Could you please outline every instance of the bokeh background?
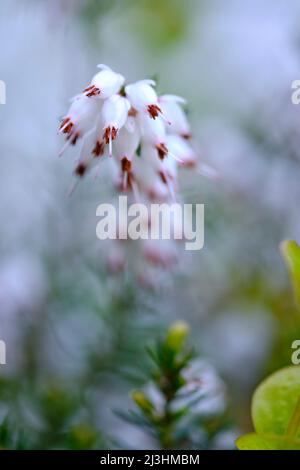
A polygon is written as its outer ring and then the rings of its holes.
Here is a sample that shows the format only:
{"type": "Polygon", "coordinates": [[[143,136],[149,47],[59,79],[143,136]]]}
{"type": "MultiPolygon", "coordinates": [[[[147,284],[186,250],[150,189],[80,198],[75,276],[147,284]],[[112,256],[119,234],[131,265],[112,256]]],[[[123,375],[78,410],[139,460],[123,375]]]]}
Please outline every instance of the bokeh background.
{"type": "MultiPolygon", "coordinates": [[[[184,319],[192,326],[192,343],[214,366],[226,383],[231,422],[237,433],[251,429],[249,406],[251,394],[257,383],[269,372],[290,362],[292,339],[300,338],[300,332],[286,271],[279,250],[279,243],[286,238],[300,239],[299,201],[300,197],[300,108],[291,103],[291,82],[300,78],[300,5],[298,1],[221,0],[3,0],[0,5],[0,36],[1,44],[0,77],[7,85],[7,104],[0,107],[0,144],[1,166],[0,204],[0,338],[7,343],[7,365],[0,368],[0,420],[9,415],[16,429],[23,429],[28,447],[72,447],[72,442],[57,443],[54,431],[62,415],[70,415],[73,423],[82,423],[99,433],[97,447],[150,448],[155,445],[144,433],[122,421],[113,411],[131,407],[129,391],[141,383],[146,360],[145,345],[155,339],[175,319],[184,319]],[[218,170],[221,178],[217,183],[184,171],[180,179],[185,202],[205,203],[205,246],[202,251],[186,254],[172,273],[161,273],[153,289],[146,289],[137,282],[135,271],[140,261],[133,252],[126,273],[113,278],[107,274],[103,244],[95,236],[97,204],[113,196],[105,178],[85,178],[71,197],[67,197],[76,155],[70,151],[59,160],[58,153],[63,141],[57,134],[59,121],[69,105],[69,99],[85,87],[99,62],[107,64],[124,75],[128,81],[157,76],[160,91],[187,97],[189,116],[203,159],[218,170]]],[[[234,447],[233,438],[221,441],[218,446],[234,447]]]]}

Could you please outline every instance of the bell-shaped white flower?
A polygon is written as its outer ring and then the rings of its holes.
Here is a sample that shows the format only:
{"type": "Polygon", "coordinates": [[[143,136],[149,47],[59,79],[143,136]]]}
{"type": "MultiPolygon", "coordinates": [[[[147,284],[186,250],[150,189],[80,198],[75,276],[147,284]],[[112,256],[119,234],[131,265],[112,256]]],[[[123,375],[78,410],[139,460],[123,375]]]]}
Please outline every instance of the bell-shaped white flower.
{"type": "Polygon", "coordinates": [[[143,112],[147,112],[150,117],[154,119],[160,114],[161,114],[161,110],[158,104],[158,100],[157,95],[153,87],[155,86],[155,81],[147,79],[136,82],[125,87],[126,96],[127,96],[133,108],[139,111],[143,112]]]}
{"type": "Polygon", "coordinates": [[[159,104],[163,113],[164,117],[170,122],[169,132],[178,134],[182,137],[186,139],[191,138],[191,132],[189,123],[186,115],[181,106],[187,102],[184,98],[174,95],[163,95],[159,97],[159,104]]]}
{"type": "Polygon", "coordinates": [[[96,165],[98,159],[94,157],[99,157],[104,153],[104,149],[105,145],[99,138],[99,128],[95,127],[84,135],[79,158],[73,173],[79,178],[74,181],[70,188],[69,187],[68,195],[71,195],[75,189],[79,181],[92,167],[96,165]]]}
{"type": "Polygon", "coordinates": [[[160,181],[167,186],[170,195],[172,200],[175,200],[175,190],[177,183],[177,165],[176,160],[170,157],[165,158],[162,160],[157,157],[157,151],[151,144],[144,143],[141,148],[141,159],[143,163],[149,165],[149,167],[153,168],[156,173],[159,177],[160,181]]]}
{"type": "Polygon", "coordinates": [[[140,141],[140,137],[139,132],[132,132],[128,131],[127,127],[125,125],[120,131],[115,141],[114,154],[118,160],[125,157],[131,161],[138,148],[140,141]]]}
{"type": "Polygon", "coordinates": [[[79,137],[81,137],[92,128],[94,127],[100,115],[102,104],[94,100],[91,100],[84,95],[85,94],[80,94],[73,99],[71,105],[67,114],[63,119],[60,125],[59,131],[62,133],[67,135],[68,143],[75,145],[79,137]]]}
{"type": "Polygon", "coordinates": [[[198,159],[197,155],[193,148],[189,145],[187,141],[181,137],[175,134],[169,134],[166,138],[167,147],[169,152],[169,156],[171,156],[179,162],[182,166],[191,167],[196,167],[198,159]]]}
{"type": "Polygon", "coordinates": [[[175,183],[177,180],[177,174],[178,170],[177,161],[173,158],[171,156],[167,156],[162,162],[161,161],[162,165],[161,171],[165,174],[166,178],[175,183]]]}
{"type": "Polygon", "coordinates": [[[105,147],[105,143],[101,137],[98,127],[95,127],[83,137],[83,142],[81,148],[79,159],[77,165],[75,169],[75,174],[80,177],[84,176],[88,169],[89,169],[98,162],[96,160],[104,154],[105,147]]]}
{"type": "Polygon", "coordinates": [[[101,99],[106,99],[115,94],[119,92],[125,81],[125,78],[120,74],[115,72],[110,68],[103,64],[99,64],[98,66],[101,70],[92,78],[91,83],[84,91],[87,97],[97,97],[101,99]]]}
{"type": "Polygon", "coordinates": [[[166,132],[165,125],[161,118],[158,118],[155,120],[150,119],[147,115],[142,115],[142,114],[138,116],[138,121],[140,126],[141,136],[144,142],[153,144],[154,146],[158,143],[165,142],[166,136],[166,132]]]}
{"type": "Polygon", "coordinates": [[[146,163],[150,166],[156,171],[158,172],[161,170],[163,161],[158,158],[157,157],[157,151],[155,147],[149,143],[145,142],[141,145],[141,156],[142,162],[146,163]]]}
{"type": "Polygon", "coordinates": [[[159,201],[163,201],[168,199],[170,194],[168,187],[162,179],[158,177],[158,174],[154,167],[147,162],[141,157],[137,157],[134,161],[133,170],[134,177],[138,185],[139,189],[145,196],[151,200],[159,201]]]}
{"type": "Polygon", "coordinates": [[[162,160],[157,158],[157,152],[155,148],[151,144],[147,143],[143,143],[141,147],[141,155],[142,161],[146,162],[155,169],[158,173],[162,172],[166,172],[172,179],[175,179],[177,175],[177,163],[175,159],[171,158],[166,158],[162,160]]]}
{"type": "Polygon", "coordinates": [[[130,131],[124,126],[120,131],[117,138],[115,142],[114,155],[121,164],[122,178],[122,189],[125,191],[128,187],[128,183],[132,185],[132,160],[136,152],[139,145],[140,139],[139,132],[134,132],[130,131]]]}
{"type": "Polygon", "coordinates": [[[160,117],[154,120],[150,119],[147,115],[141,113],[138,117],[140,127],[141,135],[143,142],[150,144],[155,147],[158,153],[159,158],[163,159],[168,153],[168,149],[166,143],[166,131],[165,124],[160,117]]]}
{"type": "Polygon", "coordinates": [[[128,100],[124,97],[120,95],[114,95],[104,101],[102,112],[102,118],[104,133],[104,139],[107,144],[109,144],[109,154],[112,155],[112,142],[116,137],[118,132],[124,125],[126,121],[128,116],[128,112],[131,106],[128,100]]]}

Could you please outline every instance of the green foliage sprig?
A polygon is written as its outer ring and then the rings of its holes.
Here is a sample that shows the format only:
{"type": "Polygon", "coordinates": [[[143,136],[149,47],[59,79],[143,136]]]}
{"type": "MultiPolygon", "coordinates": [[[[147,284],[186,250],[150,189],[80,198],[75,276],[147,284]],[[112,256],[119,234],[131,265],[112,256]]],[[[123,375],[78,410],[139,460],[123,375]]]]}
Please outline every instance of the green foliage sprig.
{"type": "MultiPolygon", "coordinates": [[[[143,389],[136,390],[131,394],[137,408],[127,413],[117,413],[123,418],[133,424],[138,426],[151,435],[162,449],[199,448],[209,448],[218,432],[222,430],[226,423],[222,412],[209,414],[199,412],[199,403],[203,404],[205,399],[221,392],[223,401],[223,394],[218,387],[205,393],[205,384],[201,380],[201,372],[192,373],[193,365],[198,364],[199,359],[196,353],[187,343],[189,328],[187,324],[181,321],[177,321],[170,328],[164,338],[157,342],[155,346],[147,349],[153,365],[149,373],[148,382],[143,389]]],[[[219,378],[219,384],[223,384],[219,378]]]]}

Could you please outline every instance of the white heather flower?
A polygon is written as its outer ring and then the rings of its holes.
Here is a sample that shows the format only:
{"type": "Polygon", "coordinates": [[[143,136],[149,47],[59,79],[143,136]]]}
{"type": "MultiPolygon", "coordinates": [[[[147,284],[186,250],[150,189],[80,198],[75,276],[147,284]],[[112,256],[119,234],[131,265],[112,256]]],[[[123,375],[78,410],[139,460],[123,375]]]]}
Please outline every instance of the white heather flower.
{"type": "MultiPolygon", "coordinates": [[[[141,148],[141,161],[147,163],[155,171],[162,183],[166,185],[172,200],[175,200],[175,191],[177,175],[177,165],[176,160],[170,157],[165,158],[162,160],[159,158],[157,158],[157,149],[150,144],[144,143],[141,148]]],[[[165,191],[162,192],[165,193],[165,191]]]]}
{"type": "Polygon", "coordinates": [[[126,122],[128,116],[128,112],[130,108],[130,104],[127,98],[119,95],[114,95],[104,101],[102,112],[102,116],[104,133],[103,137],[106,143],[109,144],[109,155],[112,156],[112,142],[116,137],[119,130],[123,127],[126,122]]]}
{"type": "Polygon", "coordinates": [[[156,119],[159,114],[161,114],[161,110],[158,104],[158,100],[157,95],[153,87],[155,86],[155,81],[147,79],[145,80],[141,80],[134,83],[126,86],[125,89],[126,95],[130,101],[132,107],[138,111],[147,112],[151,118],[156,119]]]}
{"type": "Polygon", "coordinates": [[[129,131],[125,125],[120,131],[117,138],[115,142],[115,149],[114,153],[118,160],[121,160],[124,156],[131,161],[138,148],[140,141],[140,135],[138,129],[133,132],[129,131]]]}
{"type": "Polygon", "coordinates": [[[159,159],[157,153],[157,149],[150,143],[144,142],[141,146],[141,161],[144,162],[153,167],[154,170],[159,174],[162,169],[163,165],[163,160],[159,159]]]}
{"type": "Polygon", "coordinates": [[[177,134],[186,139],[189,139],[191,136],[191,132],[189,123],[186,115],[181,106],[187,102],[184,98],[174,95],[161,95],[158,101],[164,116],[169,121],[170,125],[169,129],[171,133],[177,134]]]}
{"type": "Polygon", "coordinates": [[[142,114],[138,116],[142,140],[143,142],[148,143],[155,147],[158,153],[159,158],[162,159],[168,154],[168,149],[166,145],[166,131],[165,124],[160,117],[154,120],[150,119],[147,115],[142,114]]]}
{"type": "Polygon", "coordinates": [[[94,127],[100,114],[101,110],[101,103],[95,100],[91,100],[84,95],[85,94],[80,94],[73,99],[69,110],[67,114],[63,119],[60,126],[59,131],[67,136],[68,143],[75,145],[78,139],[94,127]]]}
{"type": "Polygon", "coordinates": [[[140,136],[138,130],[134,132],[129,130],[124,126],[118,134],[115,144],[114,154],[118,162],[121,166],[122,178],[122,189],[125,190],[129,187],[132,187],[133,180],[132,165],[132,160],[136,153],[140,140],[140,136]]]}
{"type": "Polygon", "coordinates": [[[135,133],[140,134],[140,132],[136,116],[137,116],[138,113],[132,107],[129,111],[127,120],[125,126],[128,131],[132,133],[137,132],[135,133]]]}
{"type": "Polygon", "coordinates": [[[166,177],[173,181],[175,181],[177,180],[177,176],[178,170],[177,162],[175,159],[168,157],[162,161],[162,171],[166,177]]]}
{"type": "Polygon", "coordinates": [[[162,172],[166,177],[168,177],[172,179],[176,179],[177,175],[177,164],[176,159],[169,157],[163,159],[157,158],[157,149],[148,143],[144,143],[141,147],[141,155],[142,161],[146,162],[156,170],[160,176],[162,172]]]}
{"type": "Polygon", "coordinates": [[[98,127],[96,127],[84,136],[80,154],[79,160],[75,169],[75,174],[80,177],[83,177],[88,169],[97,162],[97,157],[103,156],[105,148],[105,144],[104,140],[100,136],[98,127]]]}
{"type": "Polygon", "coordinates": [[[99,64],[98,66],[101,70],[94,76],[90,84],[84,91],[87,97],[97,97],[101,99],[106,99],[115,94],[119,92],[125,81],[125,78],[120,74],[115,72],[111,69],[103,64],[99,64]]]}
{"type": "Polygon", "coordinates": [[[149,199],[152,201],[162,201],[167,200],[170,195],[170,191],[168,187],[158,174],[156,170],[153,165],[143,160],[141,156],[134,159],[133,171],[134,179],[135,179],[141,192],[149,199]]]}
{"type": "Polygon", "coordinates": [[[168,134],[166,140],[166,144],[170,155],[171,155],[182,165],[188,167],[196,167],[198,159],[196,153],[186,140],[179,136],[174,134],[168,134]]]}

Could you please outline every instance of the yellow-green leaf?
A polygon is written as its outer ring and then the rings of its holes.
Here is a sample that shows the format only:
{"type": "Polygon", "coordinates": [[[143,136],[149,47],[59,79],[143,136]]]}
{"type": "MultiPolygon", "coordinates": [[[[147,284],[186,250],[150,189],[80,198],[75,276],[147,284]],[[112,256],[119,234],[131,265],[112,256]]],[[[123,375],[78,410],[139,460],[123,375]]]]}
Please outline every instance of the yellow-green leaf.
{"type": "Polygon", "coordinates": [[[236,444],[239,450],[300,450],[300,441],[295,440],[282,437],[274,436],[268,436],[252,433],[242,436],[236,440],[236,444]]]}
{"type": "Polygon", "coordinates": [[[254,394],[252,401],[252,417],[254,426],[256,433],[248,434],[239,438],[236,442],[237,447],[241,450],[300,450],[300,366],[291,366],[280,370],[271,375],[259,385],[254,394]]]}
{"type": "MultiPolygon", "coordinates": [[[[291,366],[280,370],[270,376],[259,385],[254,394],[252,402],[252,418],[255,429],[258,434],[285,435],[288,431],[289,425],[296,409],[300,395],[300,366],[291,366]]],[[[295,433],[295,437],[300,437],[300,425],[295,433]]]]}

